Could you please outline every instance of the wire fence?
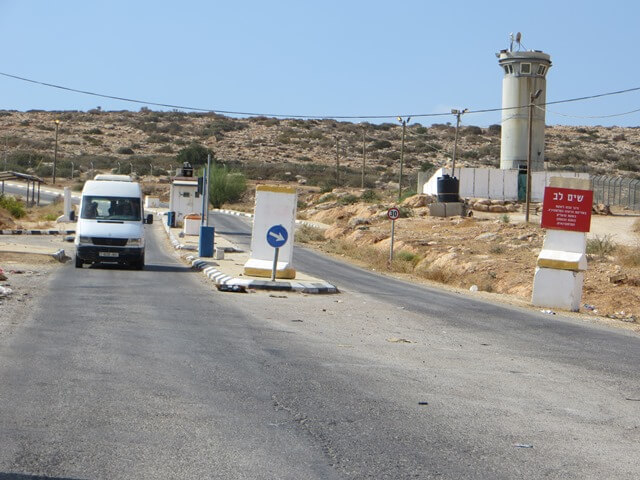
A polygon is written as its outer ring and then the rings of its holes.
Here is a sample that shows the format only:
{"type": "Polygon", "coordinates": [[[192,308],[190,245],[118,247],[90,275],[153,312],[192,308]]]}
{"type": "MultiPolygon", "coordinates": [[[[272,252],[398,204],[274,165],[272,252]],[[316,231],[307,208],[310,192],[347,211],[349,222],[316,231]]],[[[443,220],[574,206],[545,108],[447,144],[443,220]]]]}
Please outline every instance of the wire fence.
{"type": "Polygon", "coordinates": [[[626,207],[632,210],[636,211],[640,210],[640,180],[622,177],[600,176],[592,176],[592,181],[594,196],[594,204],[602,204],[612,206],[626,207]]]}

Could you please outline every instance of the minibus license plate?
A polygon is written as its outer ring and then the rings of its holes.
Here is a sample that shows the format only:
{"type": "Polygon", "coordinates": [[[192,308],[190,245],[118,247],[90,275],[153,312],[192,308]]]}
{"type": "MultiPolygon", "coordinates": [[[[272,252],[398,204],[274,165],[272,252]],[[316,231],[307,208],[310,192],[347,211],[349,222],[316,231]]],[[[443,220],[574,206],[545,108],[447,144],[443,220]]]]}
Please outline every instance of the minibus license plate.
{"type": "Polygon", "coordinates": [[[117,257],[119,256],[118,252],[99,252],[99,256],[104,257],[110,257],[112,258],[117,257]]]}

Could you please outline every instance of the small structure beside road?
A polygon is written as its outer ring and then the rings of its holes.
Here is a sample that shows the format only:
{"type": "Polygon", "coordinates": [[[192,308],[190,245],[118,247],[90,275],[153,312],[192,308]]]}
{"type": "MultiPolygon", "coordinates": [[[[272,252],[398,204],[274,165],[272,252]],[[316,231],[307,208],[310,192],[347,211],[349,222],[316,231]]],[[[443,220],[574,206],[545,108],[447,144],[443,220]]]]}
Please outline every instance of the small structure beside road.
{"type": "Polygon", "coordinates": [[[26,199],[28,204],[32,204],[40,205],[40,190],[41,184],[45,182],[42,178],[32,175],[11,171],[2,171],[0,175],[1,193],[4,194],[5,190],[5,181],[11,181],[13,180],[26,182],[27,186],[26,199]],[[37,195],[36,192],[36,184],[37,186],[37,195]]]}
{"type": "Polygon", "coordinates": [[[169,211],[173,213],[174,222],[176,226],[182,226],[185,216],[199,211],[199,206],[196,199],[199,198],[197,178],[193,177],[193,169],[190,164],[185,162],[182,167],[177,170],[176,175],[172,180],[170,191],[169,211]]]}

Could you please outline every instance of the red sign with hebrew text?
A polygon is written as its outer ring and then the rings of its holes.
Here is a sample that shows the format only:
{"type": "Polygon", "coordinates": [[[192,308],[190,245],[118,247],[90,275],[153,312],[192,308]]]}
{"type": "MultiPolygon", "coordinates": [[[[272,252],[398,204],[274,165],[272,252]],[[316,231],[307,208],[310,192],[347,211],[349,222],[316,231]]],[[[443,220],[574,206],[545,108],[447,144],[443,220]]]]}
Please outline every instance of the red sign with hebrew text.
{"type": "Polygon", "coordinates": [[[583,232],[589,232],[593,199],[593,191],[551,187],[546,187],[544,192],[543,207],[541,223],[541,228],[556,229],[583,232]]]}

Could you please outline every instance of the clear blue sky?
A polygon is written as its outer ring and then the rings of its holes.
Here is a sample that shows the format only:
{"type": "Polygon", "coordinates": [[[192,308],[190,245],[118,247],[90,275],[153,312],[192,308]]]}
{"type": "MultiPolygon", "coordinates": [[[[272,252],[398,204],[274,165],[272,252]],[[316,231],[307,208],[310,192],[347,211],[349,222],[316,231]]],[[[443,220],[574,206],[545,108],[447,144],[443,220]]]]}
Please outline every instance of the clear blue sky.
{"type": "MultiPolygon", "coordinates": [[[[524,47],[549,52],[554,63],[548,75],[547,102],[640,87],[640,62],[636,60],[640,36],[640,4],[636,1],[549,1],[527,2],[460,1],[453,3],[440,1],[312,1],[78,0],[0,0],[1,72],[78,89],[148,101],[210,109],[275,114],[325,116],[352,115],[389,115],[448,112],[452,108],[484,109],[501,107],[501,72],[494,53],[508,47],[508,33],[522,31],[524,47]]],[[[140,110],[140,105],[62,91],[0,76],[0,109],[86,110],[100,106],[106,110],[140,110]]],[[[616,114],[640,108],[640,91],[593,100],[550,106],[549,111],[580,117],[616,114]]],[[[548,112],[546,124],[640,126],[640,113],[610,118],[572,118],[548,112]]],[[[464,124],[484,126],[500,122],[500,112],[463,116],[464,124]]],[[[415,119],[425,125],[454,120],[449,117],[415,119]]]]}

